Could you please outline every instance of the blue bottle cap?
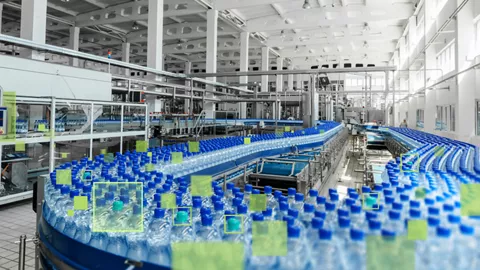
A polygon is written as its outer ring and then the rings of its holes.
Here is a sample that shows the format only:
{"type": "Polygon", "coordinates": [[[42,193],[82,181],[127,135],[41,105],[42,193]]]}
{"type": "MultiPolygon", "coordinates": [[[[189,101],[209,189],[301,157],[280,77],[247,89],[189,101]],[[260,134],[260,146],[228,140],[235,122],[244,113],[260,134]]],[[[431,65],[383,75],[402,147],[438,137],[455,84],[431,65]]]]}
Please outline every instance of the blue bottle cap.
{"type": "Polygon", "coordinates": [[[359,198],[359,194],[356,192],[349,192],[349,194],[348,194],[351,199],[357,200],[359,198]]]}
{"type": "Polygon", "coordinates": [[[368,220],[372,219],[376,219],[378,217],[377,213],[370,211],[366,211],[368,212],[365,212],[366,219],[368,220]]]}
{"type": "Polygon", "coordinates": [[[235,198],[238,198],[243,200],[244,196],[244,193],[238,192],[236,193],[235,194],[235,198]]]}
{"type": "Polygon", "coordinates": [[[364,239],[364,235],[363,231],[355,229],[351,229],[350,232],[350,236],[352,240],[357,241],[362,241],[364,239]]]}
{"type": "Polygon", "coordinates": [[[319,238],[322,240],[331,240],[332,238],[332,231],[328,229],[320,229],[319,232],[319,238]]]}
{"type": "Polygon", "coordinates": [[[338,209],[337,212],[338,216],[343,217],[348,217],[349,215],[349,211],[344,209],[338,209]]]}
{"type": "Polygon", "coordinates": [[[103,198],[97,198],[96,201],[96,207],[102,207],[106,205],[106,200],[103,198]]]}
{"type": "Polygon", "coordinates": [[[201,216],[201,222],[202,226],[212,226],[213,222],[213,218],[212,216],[207,214],[208,215],[205,215],[201,216]]]}
{"type": "Polygon", "coordinates": [[[433,199],[429,198],[425,198],[424,201],[426,205],[434,205],[435,201],[433,199]]]}
{"type": "Polygon", "coordinates": [[[242,203],[242,199],[238,198],[234,198],[232,201],[232,206],[235,207],[236,207],[242,203]]]}
{"type": "Polygon", "coordinates": [[[464,225],[466,224],[461,224],[460,227],[460,232],[464,235],[470,235],[470,236],[474,235],[474,228],[472,226],[464,225]]]}
{"type": "Polygon", "coordinates": [[[427,220],[428,225],[434,227],[438,226],[440,224],[440,220],[438,218],[434,217],[428,217],[427,220]]]}
{"type": "Polygon", "coordinates": [[[411,218],[420,218],[421,214],[421,211],[418,209],[410,209],[409,212],[411,218]]]}
{"type": "Polygon", "coordinates": [[[62,186],[60,190],[61,190],[61,194],[64,195],[69,194],[70,192],[70,187],[68,186],[62,186]]]}
{"type": "Polygon", "coordinates": [[[295,219],[293,217],[289,216],[284,216],[283,218],[283,222],[284,220],[287,224],[287,226],[293,226],[295,219]]]}
{"type": "Polygon", "coordinates": [[[317,204],[325,204],[326,202],[326,198],[323,196],[317,196],[316,200],[317,204]]]}
{"type": "Polygon", "coordinates": [[[280,202],[279,207],[281,211],[287,211],[288,209],[288,204],[285,202],[280,202]]]}
{"type": "Polygon", "coordinates": [[[273,212],[272,208],[268,208],[268,206],[263,212],[262,210],[262,214],[265,216],[263,217],[271,217],[273,213],[273,212]]]}
{"type": "Polygon", "coordinates": [[[277,199],[281,198],[282,194],[282,192],[277,190],[275,190],[274,193],[274,198],[278,198],[277,199]]]}
{"type": "Polygon", "coordinates": [[[288,188],[288,196],[295,196],[296,192],[296,189],[294,188],[288,188]]]}
{"type": "Polygon", "coordinates": [[[428,214],[431,215],[439,215],[440,211],[440,209],[436,207],[428,207],[428,214]]]}
{"type": "Polygon", "coordinates": [[[335,205],[334,203],[326,202],[325,205],[326,210],[329,211],[334,211],[335,209],[335,205]]]}
{"type": "Polygon", "coordinates": [[[75,198],[73,197],[78,196],[80,195],[80,191],[78,190],[71,190],[70,193],[70,198],[75,198]]]}
{"type": "Polygon", "coordinates": [[[123,188],[121,188],[120,191],[120,195],[128,195],[129,193],[127,189],[123,188]]]}
{"type": "Polygon", "coordinates": [[[252,192],[252,188],[253,188],[251,184],[246,184],[244,188],[244,191],[247,192],[252,192]]]}
{"type": "Polygon", "coordinates": [[[214,204],[214,210],[217,211],[223,211],[224,209],[224,203],[220,201],[216,201],[214,204]]]}
{"type": "Polygon", "coordinates": [[[234,194],[240,192],[241,191],[240,188],[236,187],[233,187],[232,190],[233,195],[234,194]]]}
{"type": "Polygon", "coordinates": [[[394,210],[401,210],[403,209],[403,205],[402,204],[397,202],[393,202],[392,207],[394,210]]]}
{"type": "Polygon", "coordinates": [[[398,211],[392,210],[391,209],[388,213],[390,219],[395,220],[399,220],[400,218],[400,212],[398,211]]]}
{"type": "Polygon", "coordinates": [[[351,198],[346,198],[345,201],[346,206],[349,207],[354,204],[355,204],[355,200],[351,198]]]}
{"type": "Polygon", "coordinates": [[[394,231],[386,229],[382,229],[381,232],[382,237],[386,237],[388,238],[395,237],[396,235],[396,233],[394,231]]]}
{"type": "Polygon", "coordinates": [[[235,186],[235,184],[231,182],[227,183],[226,186],[227,190],[232,190],[235,186]]]}
{"type": "Polygon", "coordinates": [[[315,206],[312,204],[307,203],[303,205],[303,212],[308,213],[313,213],[314,210],[315,212],[315,206]]]}
{"type": "Polygon", "coordinates": [[[120,195],[120,199],[124,204],[128,204],[130,200],[130,197],[127,195],[120,195]]]}
{"type": "Polygon", "coordinates": [[[246,214],[248,209],[247,205],[243,204],[241,204],[237,206],[237,213],[240,214],[246,214]]]}
{"type": "Polygon", "coordinates": [[[362,189],[362,193],[371,193],[371,188],[367,186],[362,186],[361,191],[362,189]]]}
{"type": "Polygon", "coordinates": [[[340,228],[348,228],[350,226],[351,220],[349,218],[343,217],[338,217],[338,224],[340,228]]]}
{"type": "Polygon", "coordinates": [[[106,192],[105,195],[105,199],[108,200],[113,200],[114,198],[114,193],[112,192],[106,192]]]}
{"type": "Polygon", "coordinates": [[[352,213],[353,213],[357,214],[361,212],[361,206],[357,205],[353,204],[355,205],[351,205],[350,209],[352,213]]]}
{"type": "Polygon", "coordinates": [[[153,199],[155,202],[160,202],[161,200],[161,194],[155,193],[153,199]]]}
{"type": "Polygon", "coordinates": [[[294,217],[294,218],[298,218],[299,212],[297,209],[288,209],[288,215],[294,217]]]}
{"type": "Polygon", "coordinates": [[[334,193],[330,194],[330,200],[333,202],[337,202],[339,200],[339,196],[338,193],[334,193]]]}
{"type": "Polygon", "coordinates": [[[438,226],[436,230],[437,236],[439,237],[446,238],[450,237],[451,233],[451,230],[447,228],[440,226],[438,226]]]}
{"type": "Polygon", "coordinates": [[[272,192],[272,187],[270,186],[265,186],[264,189],[264,193],[267,194],[271,194],[272,192]]]}
{"type": "Polygon", "coordinates": [[[201,215],[205,215],[209,214],[210,216],[211,212],[211,209],[206,207],[202,207],[200,210],[201,215]]]}
{"type": "Polygon", "coordinates": [[[394,197],[390,196],[385,196],[385,203],[388,204],[392,204],[394,201],[394,197]]]}
{"type": "Polygon", "coordinates": [[[315,217],[322,218],[320,219],[325,219],[326,217],[326,212],[320,211],[319,212],[318,210],[314,212],[315,217]]]}
{"type": "Polygon", "coordinates": [[[459,224],[461,220],[461,217],[457,215],[449,214],[448,217],[448,221],[451,223],[455,224],[459,224]]]}
{"type": "Polygon", "coordinates": [[[454,205],[449,204],[445,203],[443,206],[443,210],[448,212],[452,212],[454,209],[454,205]]]}
{"type": "Polygon", "coordinates": [[[200,199],[192,199],[192,202],[193,208],[201,208],[202,204],[202,200],[200,199]]]}
{"type": "Polygon", "coordinates": [[[295,201],[298,202],[303,202],[304,198],[304,195],[301,193],[296,193],[295,196],[295,201]]]}
{"type": "Polygon", "coordinates": [[[411,200],[409,203],[410,207],[413,208],[419,208],[420,206],[420,201],[416,200],[411,200]]]}
{"type": "Polygon", "coordinates": [[[381,229],[381,225],[382,223],[378,220],[374,219],[370,219],[368,222],[369,229],[372,230],[379,230],[381,229]]]}
{"type": "Polygon", "coordinates": [[[137,204],[133,205],[133,214],[136,215],[140,215],[141,213],[141,206],[137,204]]]}
{"type": "Polygon", "coordinates": [[[260,194],[260,190],[256,189],[253,189],[252,192],[252,194],[260,194]]]}
{"type": "Polygon", "coordinates": [[[235,212],[232,210],[226,210],[224,211],[224,215],[228,216],[227,217],[227,220],[233,216],[231,215],[235,215],[235,212]]]}
{"type": "Polygon", "coordinates": [[[300,234],[300,228],[296,226],[288,226],[288,237],[291,238],[299,238],[300,234]]]}
{"type": "Polygon", "coordinates": [[[309,196],[312,197],[317,197],[318,195],[318,190],[310,189],[309,192],[309,196]]]}
{"type": "Polygon", "coordinates": [[[312,228],[317,229],[319,229],[323,227],[324,221],[323,219],[315,217],[315,218],[312,219],[312,224],[311,222],[312,228]]]}
{"type": "Polygon", "coordinates": [[[264,217],[262,213],[255,213],[253,214],[252,215],[252,220],[255,221],[264,221],[264,217]]]}
{"type": "Polygon", "coordinates": [[[401,194],[400,196],[400,200],[403,202],[409,201],[409,196],[405,194],[401,194]]]}
{"type": "Polygon", "coordinates": [[[337,192],[337,190],[332,188],[329,188],[329,195],[334,194],[338,193],[337,192]]]}

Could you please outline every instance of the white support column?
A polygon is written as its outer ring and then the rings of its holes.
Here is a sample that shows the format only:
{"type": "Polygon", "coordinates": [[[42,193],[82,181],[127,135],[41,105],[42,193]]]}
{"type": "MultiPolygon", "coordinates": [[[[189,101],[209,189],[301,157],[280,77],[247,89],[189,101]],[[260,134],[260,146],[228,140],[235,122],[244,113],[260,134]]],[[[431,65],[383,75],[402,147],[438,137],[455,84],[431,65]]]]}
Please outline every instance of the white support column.
{"type": "Polygon", "coordinates": [[[164,18],[163,14],[164,4],[164,0],[149,0],[148,11],[148,34],[147,57],[147,67],[159,70],[163,70],[163,22],[164,18]]]}
{"type": "Polygon", "coordinates": [[[2,32],[2,26],[3,22],[2,21],[3,7],[3,3],[0,3],[0,35],[2,32]]]}
{"type": "MultiPolygon", "coordinates": [[[[79,38],[80,32],[80,28],[78,27],[70,27],[70,31],[69,42],[68,48],[73,50],[78,51],[79,49],[79,42],[80,42],[79,38]]],[[[78,58],[69,58],[70,65],[76,67],[78,66],[79,60],[78,58]]]]}
{"type": "MultiPolygon", "coordinates": [[[[122,62],[129,63],[130,63],[130,50],[131,44],[128,42],[124,42],[126,43],[122,43],[122,62]]],[[[129,69],[125,68],[124,71],[125,76],[129,76],[129,69]]]]}
{"type": "Polygon", "coordinates": [[[296,77],[297,83],[296,87],[297,91],[299,91],[303,89],[303,75],[301,74],[297,74],[296,77]]]}
{"type": "MultiPolygon", "coordinates": [[[[277,75],[276,82],[276,91],[279,92],[283,92],[284,85],[283,76],[284,75],[277,75]]],[[[283,69],[284,58],[282,57],[278,57],[277,60],[277,69],[278,71],[282,71],[283,69]]]]}
{"type": "MultiPolygon", "coordinates": [[[[294,76],[293,74],[289,74],[288,77],[287,81],[288,83],[288,89],[286,90],[291,91],[293,90],[294,80],[294,76]]],[[[290,63],[289,68],[290,71],[293,71],[294,69],[293,63],[290,63]]]]}
{"type": "MultiPolygon", "coordinates": [[[[184,102],[184,109],[186,113],[190,113],[191,109],[190,108],[191,104],[190,103],[190,99],[185,99],[184,102]]],[[[185,67],[184,74],[191,74],[192,64],[192,62],[185,62],[185,67]]],[[[190,86],[190,80],[186,80],[185,83],[186,86],[190,86]]],[[[191,94],[189,91],[188,95],[190,96],[191,94]]],[[[188,94],[186,93],[185,93],[186,95],[188,94]]],[[[191,105],[193,106],[193,104],[191,105]]],[[[193,109],[193,107],[191,108],[193,109]]]]}
{"type": "MultiPolygon", "coordinates": [[[[211,9],[207,11],[207,44],[206,67],[206,73],[217,73],[217,44],[218,22],[218,10],[211,9]]],[[[215,110],[215,103],[210,101],[206,101],[203,109],[206,113],[206,118],[213,118],[215,110]]],[[[212,81],[216,81],[215,77],[206,78],[212,81]]],[[[209,93],[208,92],[207,97],[213,97],[213,94],[209,93]]],[[[213,90],[213,86],[210,86],[206,89],[213,90]]]]}
{"type": "MultiPolygon", "coordinates": [[[[45,44],[46,38],[46,27],[47,5],[47,0],[23,0],[21,8],[21,24],[20,37],[24,39],[30,40],[37,43],[45,44]]],[[[42,53],[28,49],[24,49],[26,50],[21,51],[21,56],[26,58],[30,58],[36,60],[44,61],[46,56],[42,53]]]]}
{"type": "MultiPolygon", "coordinates": [[[[268,71],[269,69],[269,52],[270,48],[268,47],[262,47],[262,61],[261,70],[264,71],[268,71]]],[[[261,85],[261,92],[267,92],[269,91],[268,86],[268,75],[262,75],[261,80],[262,84],[261,85]]]]}
{"type": "MultiPolygon", "coordinates": [[[[240,38],[241,45],[240,46],[240,72],[248,71],[249,57],[249,39],[250,33],[248,32],[242,32],[240,38]]],[[[239,106],[240,118],[245,119],[247,118],[247,104],[246,102],[242,102],[238,104],[239,106]]],[[[248,76],[241,76],[240,79],[240,83],[243,84],[247,84],[249,80],[248,81],[248,76]]],[[[246,86],[244,87],[241,88],[247,89],[248,87],[246,86]]]]}

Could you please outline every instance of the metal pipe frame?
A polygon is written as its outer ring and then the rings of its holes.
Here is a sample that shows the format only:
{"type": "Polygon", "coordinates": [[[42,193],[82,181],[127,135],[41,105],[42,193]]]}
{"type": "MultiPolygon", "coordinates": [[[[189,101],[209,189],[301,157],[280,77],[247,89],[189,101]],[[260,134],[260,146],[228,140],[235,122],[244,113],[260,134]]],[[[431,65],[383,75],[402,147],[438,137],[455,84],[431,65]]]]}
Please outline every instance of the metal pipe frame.
{"type": "Polygon", "coordinates": [[[356,68],[350,68],[330,69],[308,70],[282,70],[260,71],[234,72],[214,73],[191,74],[187,74],[187,76],[208,77],[227,77],[250,76],[275,75],[281,75],[314,74],[342,73],[367,72],[379,72],[394,71],[397,69],[392,66],[387,66],[385,67],[378,67],[356,68]]]}

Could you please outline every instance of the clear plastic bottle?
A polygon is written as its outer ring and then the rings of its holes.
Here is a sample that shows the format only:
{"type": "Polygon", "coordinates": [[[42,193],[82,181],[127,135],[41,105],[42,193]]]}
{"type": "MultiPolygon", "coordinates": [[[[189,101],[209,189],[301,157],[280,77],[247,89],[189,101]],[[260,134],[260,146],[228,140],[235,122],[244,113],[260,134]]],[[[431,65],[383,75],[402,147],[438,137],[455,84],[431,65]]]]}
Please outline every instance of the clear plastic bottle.
{"type": "Polygon", "coordinates": [[[294,202],[292,207],[300,212],[304,211],[303,210],[304,200],[304,195],[301,193],[296,193],[295,196],[295,202],[294,202]]]}
{"type": "Polygon", "coordinates": [[[364,239],[364,235],[363,231],[355,229],[350,229],[350,238],[347,242],[346,256],[345,257],[349,259],[344,261],[348,262],[347,263],[347,269],[357,269],[362,270],[366,269],[367,259],[366,249],[366,245],[364,239]]]}
{"type": "Polygon", "coordinates": [[[201,221],[202,221],[202,225],[197,232],[195,241],[200,242],[211,242],[220,241],[221,239],[217,229],[213,226],[213,217],[210,215],[203,215],[201,221]]]}
{"type": "Polygon", "coordinates": [[[283,270],[290,269],[306,269],[309,265],[309,261],[304,258],[310,258],[309,250],[306,245],[305,240],[300,237],[301,233],[301,229],[296,226],[289,226],[287,230],[288,230],[288,239],[287,246],[288,252],[286,256],[280,257],[279,262],[279,269],[283,270]]]}
{"type": "Polygon", "coordinates": [[[318,191],[319,190],[310,189],[309,192],[309,194],[306,200],[305,199],[305,203],[313,204],[315,207],[317,203],[318,191]]]}
{"type": "Polygon", "coordinates": [[[165,209],[157,208],[154,213],[153,218],[148,230],[148,237],[147,241],[148,249],[148,261],[154,263],[161,265],[170,265],[170,238],[171,226],[169,222],[165,219],[165,209]]]}
{"type": "Polygon", "coordinates": [[[306,229],[308,229],[311,225],[313,217],[314,219],[314,214],[315,208],[313,204],[309,204],[307,203],[305,204],[304,205],[304,210],[300,215],[300,220],[303,224],[306,229]]]}
{"type": "Polygon", "coordinates": [[[317,196],[316,201],[316,210],[325,212],[326,210],[325,206],[326,200],[327,199],[323,196],[317,196]]]}
{"type": "Polygon", "coordinates": [[[195,238],[195,234],[191,225],[189,225],[190,223],[189,219],[189,215],[187,211],[178,211],[175,218],[175,223],[173,227],[172,228],[171,237],[171,241],[172,243],[177,242],[189,242],[194,240],[195,238]]]}
{"type": "Polygon", "coordinates": [[[432,241],[431,245],[429,245],[427,255],[426,253],[428,259],[427,264],[427,269],[442,269],[449,270],[454,269],[452,263],[453,243],[451,235],[451,231],[447,228],[439,226],[436,231],[437,235],[432,241]]]}
{"type": "Polygon", "coordinates": [[[336,270],[340,269],[337,260],[334,258],[338,257],[337,247],[332,239],[333,234],[331,230],[323,228],[319,230],[319,236],[318,234],[319,239],[311,250],[312,250],[312,269],[336,270]]]}
{"type": "Polygon", "coordinates": [[[294,188],[288,188],[287,193],[288,203],[289,207],[293,207],[294,201],[295,203],[295,199],[296,189],[294,188]]]}
{"type": "Polygon", "coordinates": [[[279,220],[282,221],[284,216],[287,216],[288,214],[288,204],[285,202],[280,202],[279,207],[276,212],[275,215],[275,220],[279,220]]]}
{"type": "Polygon", "coordinates": [[[460,234],[454,238],[455,244],[454,242],[453,264],[451,264],[455,266],[455,269],[462,270],[478,269],[479,260],[477,254],[478,247],[478,243],[474,237],[475,231],[474,227],[462,224],[460,227],[460,234]]]}

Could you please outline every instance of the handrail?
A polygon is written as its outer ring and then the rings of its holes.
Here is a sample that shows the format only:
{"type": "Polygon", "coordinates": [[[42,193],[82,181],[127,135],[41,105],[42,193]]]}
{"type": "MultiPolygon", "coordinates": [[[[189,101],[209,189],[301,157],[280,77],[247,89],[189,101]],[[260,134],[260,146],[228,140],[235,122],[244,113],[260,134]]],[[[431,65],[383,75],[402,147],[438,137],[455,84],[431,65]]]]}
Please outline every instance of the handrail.
{"type": "Polygon", "coordinates": [[[0,41],[35,49],[39,49],[73,57],[85,59],[102,63],[140,71],[142,71],[168,77],[182,79],[186,80],[190,78],[194,81],[214,86],[243,92],[253,93],[253,91],[227,85],[222,83],[216,82],[175,73],[168,72],[133,64],[94,55],[70,49],[55,46],[46,44],[41,44],[28,40],[11,36],[0,34],[0,41]]]}
{"type": "Polygon", "coordinates": [[[204,121],[201,122],[203,123],[200,127],[197,132],[197,127],[199,127],[200,120],[205,120],[206,114],[207,113],[203,110],[202,110],[197,119],[193,127],[194,132],[197,137],[199,136],[200,132],[203,128],[204,121]]]}

